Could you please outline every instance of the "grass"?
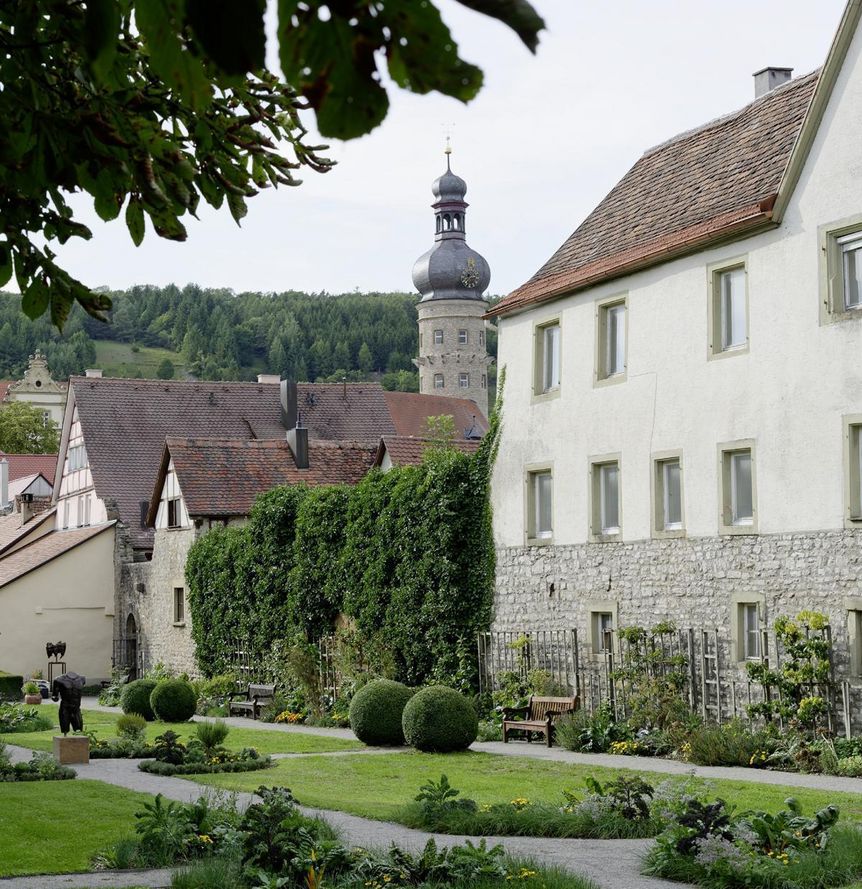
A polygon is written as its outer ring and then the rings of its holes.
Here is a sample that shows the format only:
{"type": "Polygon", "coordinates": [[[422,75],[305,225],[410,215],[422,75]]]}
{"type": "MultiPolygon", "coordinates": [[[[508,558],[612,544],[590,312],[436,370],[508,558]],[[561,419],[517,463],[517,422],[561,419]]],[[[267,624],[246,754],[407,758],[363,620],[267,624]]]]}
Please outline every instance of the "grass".
{"type": "MultiPolygon", "coordinates": [[[[364,746],[358,741],[285,731],[269,731],[260,729],[231,727],[224,746],[231,750],[239,750],[245,747],[255,747],[261,754],[284,753],[319,753],[358,750],[364,746]]],[[[59,733],[57,718],[57,705],[43,703],[40,708],[51,718],[53,726],[50,730],[37,732],[13,733],[0,736],[5,743],[26,747],[35,750],[52,751],[52,737],[59,733]]],[[[98,738],[110,739],[116,736],[115,722],[123,714],[85,709],[82,714],[86,731],[94,731],[98,738]]],[[[172,723],[152,722],[147,724],[146,735],[148,742],[169,729],[186,739],[194,735],[196,723],[172,723]]]]}
{"type": "MultiPolygon", "coordinates": [[[[303,804],[321,808],[332,809],[381,820],[397,820],[404,806],[416,796],[420,785],[445,773],[451,785],[481,805],[508,802],[514,798],[527,797],[531,802],[562,803],[562,789],[583,789],[583,779],[590,775],[602,782],[620,773],[615,769],[532,760],[526,757],[502,756],[471,752],[441,755],[406,752],[397,754],[368,756],[316,757],[280,761],[266,773],[265,783],[258,773],[197,776],[193,779],[199,783],[226,789],[252,791],[261,783],[288,786],[303,804]]],[[[716,795],[735,805],[738,810],[757,809],[774,812],[784,808],[783,801],[789,796],[796,796],[805,811],[816,811],[829,804],[836,804],[845,818],[862,822],[862,795],[730,780],[709,781],[716,795]]],[[[670,776],[640,771],[645,779],[656,784],[670,776]]]]}
{"type": "Polygon", "coordinates": [[[105,376],[132,378],[155,378],[158,366],[166,358],[172,361],[175,367],[175,379],[184,379],[185,361],[182,355],[167,349],[143,346],[138,346],[136,351],[132,351],[132,344],[105,340],[95,340],[96,366],[102,369],[105,376]]]}
{"type": "Polygon", "coordinates": [[[142,808],[142,803],[153,801],[151,796],[95,781],[78,780],[65,782],[4,783],[0,789],[0,877],[31,874],[87,871],[93,855],[134,831],[134,813],[142,808]]]}

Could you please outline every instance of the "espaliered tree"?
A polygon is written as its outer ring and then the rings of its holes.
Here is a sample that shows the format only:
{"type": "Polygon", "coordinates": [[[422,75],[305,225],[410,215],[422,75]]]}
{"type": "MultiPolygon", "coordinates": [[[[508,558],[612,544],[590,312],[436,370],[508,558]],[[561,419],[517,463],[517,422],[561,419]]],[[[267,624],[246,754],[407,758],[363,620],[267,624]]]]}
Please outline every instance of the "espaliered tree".
{"type": "MultiPolygon", "coordinates": [[[[93,236],[66,201],[69,194],[86,191],[103,221],[123,216],[135,245],[144,240],[147,218],[158,237],[185,241],[187,217],[194,217],[202,200],[216,208],[226,205],[237,223],[247,214],[246,200],[269,186],[301,184],[296,174],[303,168],[326,173],[332,166],[319,145],[309,144],[300,111],[313,108],[321,135],[345,139],[364,135],[384,120],[390,103],[378,69],[383,65],[396,86],[423,94],[435,90],[467,102],[481,89],[482,71],[460,58],[456,44],[432,0],[277,0],[280,76],[265,69],[265,0],[21,0],[0,5],[0,288],[15,276],[27,315],[34,319],[48,310],[53,323],[61,329],[75,301],[97,319],[110,308],[110,299],[71,276],[58,262],[52,244],[93,236]]],[[[507,23],[533,51],[543,23],[527,0],[459,0],[463,5],[507,23]]]]}

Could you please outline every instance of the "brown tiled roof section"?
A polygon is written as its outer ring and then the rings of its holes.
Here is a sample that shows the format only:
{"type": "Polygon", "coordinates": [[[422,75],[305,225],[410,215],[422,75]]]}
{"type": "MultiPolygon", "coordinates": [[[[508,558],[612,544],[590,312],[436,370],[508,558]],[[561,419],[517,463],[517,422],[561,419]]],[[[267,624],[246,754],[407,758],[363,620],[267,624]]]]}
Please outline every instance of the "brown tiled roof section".
{"type": "Polygon", "coordinates": [[[330,440],[377,441],[382,434],[390,434],[395,431],[384,396],[384,391],[379,384],[371,383],[318,384],[300,383],[298,387],[298,412],[304,425],[309,429],[310,437],[330,440]]]}
{"type": "Polygon", "coordinates": [[[54,531],[15,551],[0,560],[0,587],[5,585],[36,569],[69,551],[79,545],[113,527],[114,523],[65,531],[54,531]]]}
{"type": "Polygon", "coordinates": [[[702,248],[717,239],[746,232],[770,222],[772,206],[818,79],[818,71],[777,88],[737,112],[683,134],[646,152],[569,238],[526,284],[515,290],[494,307],[493,314],[504,314],[666,260],[689,249],[702,248]]]}
{"type": "MultiPolygon", "coordinates": [[[[381,447],[378,453],[378,465],[382,457],[384,448],[392,463],[397,466],[416,465],[421,464],[427,450],[434,443],[426,439],[403,436],[386,436],[381,441],[381,447]]],[[[452,446],[460,451],[471,454],[476,452],[480,445],[480,441],[462,439],[453,441],[452,446]]]]}
{"type": "Polygon", "coordinates": [[[187,510],[191,516],[242,516],[250,514],[256,496],[277,486],[304,483],[312,486],[326,484],[356,484],[373,465],[376,448],[368,443],[352,443],[311,441],[309,445],[309,469],[297,469],[291,450],[285,441],[254,441],[182,439],[167,438],[166,446],[172,458],[187,510]]]}
{"type": "Polygon", "coordinates": [[[9,482],[20,478],[41,473],[47,479],[49,483],[53,484],[58,458],[58,454],[4,454],[0,451],[0,457],[5,457],[9,465],[9,482]]]}
{"type": "Polygon", "coordinates": [[[34,516],[25,525],[21,524],[21,513],[10,513],[0,517],[0,555],[13,546],[24,537],[28,535],[39,527],[50,518],[52,510],[46,510],[34,516]]]}
{"type": "MultiPolygon", "coordinates": [[[[472,400],[426,394],[386,391],[385,397],[394,427],[393,432],[399,436],[411,436],[419,439],[427,434],[427,417],[452,415],[457,435],[462,435],[474,426],[481,435],[487,432],[488,424],[482,412],[472,400]]],[[[389,433],[383,432],[384,437],[389,433]]]]}

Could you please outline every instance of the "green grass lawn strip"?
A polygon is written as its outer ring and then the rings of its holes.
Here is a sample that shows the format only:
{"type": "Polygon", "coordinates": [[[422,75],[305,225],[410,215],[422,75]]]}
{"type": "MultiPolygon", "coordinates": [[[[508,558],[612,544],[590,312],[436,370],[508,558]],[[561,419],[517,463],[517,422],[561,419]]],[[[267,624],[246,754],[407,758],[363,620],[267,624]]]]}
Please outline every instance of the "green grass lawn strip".
{"type": "MultiPolygon", "coordinates": [[[[239,750],[245,747],[254,747],[262,754],[283,753],[319,753],[358,750],[364,746],[358,741],[294,732],[231,727],[225,745],[229,750],[239,750]]],[[[0,739],[6,743],[43,751],[52,751],[52,737],[59,733],[59,727],[46,731],[0,735],[0,739]]],[[[107,739],[116,737],[115,723],[121,714],[84,709],[83,714],[86,731],[94,731],[99,738],[107,739]]],[[[147,738],[149,742],[170,728],[185,740],[194,735],[195,723],[170,723],[154,722],[147,725],[147,738]]],[[[42,704],[39,709],[57,725],[57,706],[52,704],[42,704]]]]}
{"type": "MultiPolygon", "coordinates": [[[[592,775],[602,782],[617,775],[620,769],[532,760],[526,757],[503,756],[472,752],[442,755],[408,752],[389,755],[368,756],[314,757],[281,761],[264,773],[202,775],[192,779],[199,783],[234,790],[254,791],[260,784],[288,786],[302,804],[384,820],[396,819],[400,809],[416,795],[420,785],[445,773],[451,785],[480,804],[490,804],[524,797],[533,802],[562,803],[562,789],[583,790],[583,778],[592,775]]],[[[756,783],[740,780],[710,780],[715,795],[736,806],[737,810],[758,809],[775,812],[783,808],[787,796],[797,797],[806,812],[818,810],[831,803],[837,805],[845,818],[862,821],[862,795],[756,783]]],[[[640,771],[644,778],[655,785],[674,776],[640,771]]]]}
{"type": "Polygon", "coordinates": [[[134,813],[141,810],[144,802],[151,802],[154,797],[96,781],[76,779],[72,781],[6,783],[0,784],[0,877],[48,873],[80,872],[89,870],[92,855],[110,846],[120,838],[134,834],[134,813]]]}

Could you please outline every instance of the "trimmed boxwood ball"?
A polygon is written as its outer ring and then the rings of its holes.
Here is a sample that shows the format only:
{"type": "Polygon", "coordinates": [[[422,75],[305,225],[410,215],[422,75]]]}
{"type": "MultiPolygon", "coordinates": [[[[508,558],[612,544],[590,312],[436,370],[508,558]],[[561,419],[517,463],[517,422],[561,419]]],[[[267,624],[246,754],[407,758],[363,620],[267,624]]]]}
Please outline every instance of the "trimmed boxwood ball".
{"type": "Polygon", "coordinates": [[[191,684],[184,679],[167,679],[158,683],[151,693],[150,702],[153,711],[156,717],[165,722],[186,722],[195,714],[197,702],[197,696],[191,684]]]}
{"type": "Polygon", "coordinates": [[[413,694],[413,690],[399,682],[383,679],[372,681],[360,689],[352,698],[349,711],[349,719],[351,728],[359,740],[370,746],[397,746],[405,744],[402,728],[402,714],[407,703],[413,694]]]}
{"type": "Polygon", "coordinates": [[[122,688],[120,704],[124,714],[134,713],[138,714],[148,721],[153,721],[155,717],[150,702],[151,695],[157,684],[156,680],[146,679],[140,679],[127,684],[122,688]]]}
{"type": "Polygon", "coordinates": [[[418,691],[406,705],[402,717],[403,733],[407,744],[421,751],[445,753],[467,749],[478,735],[478,718],[472,702],[454,689],[444,686],[429,686],[418,691]]]}

